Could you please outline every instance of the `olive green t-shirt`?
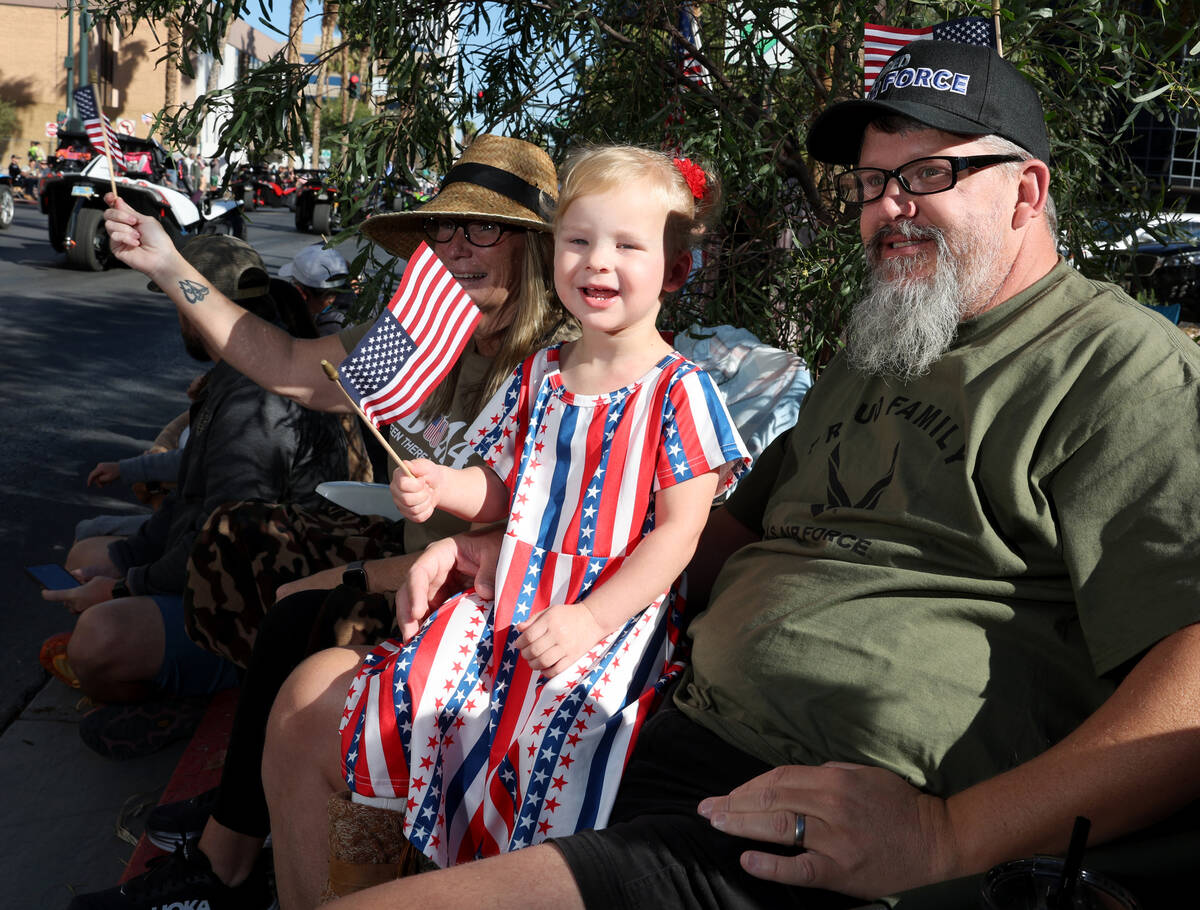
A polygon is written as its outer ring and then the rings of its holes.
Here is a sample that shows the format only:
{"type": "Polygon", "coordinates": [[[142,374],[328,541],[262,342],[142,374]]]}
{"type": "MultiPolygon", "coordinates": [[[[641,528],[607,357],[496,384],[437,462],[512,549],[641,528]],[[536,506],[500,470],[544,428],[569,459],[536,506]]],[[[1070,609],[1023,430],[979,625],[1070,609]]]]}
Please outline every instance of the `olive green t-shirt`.
{"type": "Polygon", "coordinates": [[[906,383],[865,376],[836,357],[812,389],[781,452],[767,452],[729,505],[747,526],[761,525],[763,539],[733,555],[719,576],[709,609],[692,624],[693,664],[675,700],[688,715],[742,749],[774,764],[846,761],[880,765],[943,797],[1027,760],[1067,735],[1113,691],[1117,669],[1175,630],[1200,619],[1200,351],[1181,331],[1111,286],[1086,280],[1063,262],[1024,293],[961,325],[955,343],[927,375],[906,383]]]}
{"type": "MultiPolygon", "coordinates": [[[[469,340],[458,361],[456,370],[452,371],[445,381],[454,381],[455,385],[449,411],[444,414],[427,415],[422,409],[380,428],[394,450],[402,459],[425,458],[450,467],[460,468],[469,463],[483,464],[465,439],[465,433],[477,415],[468,405],[484,382],[493,360],[477,352],[474,341],[469,340]]],[[[470,524],[441,510],[437,510],[425,523],[405,522],[405,550],[410,553],[419,551],[431,542],[467,529],[470,524]]],[[[338,335],[347,352],[353,349],[370,328],[370,323],[347,328],[338,335]]]]}

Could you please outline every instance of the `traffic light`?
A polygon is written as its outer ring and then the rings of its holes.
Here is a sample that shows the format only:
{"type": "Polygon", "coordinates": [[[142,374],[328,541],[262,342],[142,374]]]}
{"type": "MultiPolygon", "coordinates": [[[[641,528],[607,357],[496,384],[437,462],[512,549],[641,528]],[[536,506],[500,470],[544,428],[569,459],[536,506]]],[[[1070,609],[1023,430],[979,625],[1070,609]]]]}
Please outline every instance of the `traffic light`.
{"type": "Polygon", "coordinates": [[[349,76],[349,84],[348,91],[349,97],[353,99],[358,97],[360,78],[358,74],[353,74],[349,76]]]}

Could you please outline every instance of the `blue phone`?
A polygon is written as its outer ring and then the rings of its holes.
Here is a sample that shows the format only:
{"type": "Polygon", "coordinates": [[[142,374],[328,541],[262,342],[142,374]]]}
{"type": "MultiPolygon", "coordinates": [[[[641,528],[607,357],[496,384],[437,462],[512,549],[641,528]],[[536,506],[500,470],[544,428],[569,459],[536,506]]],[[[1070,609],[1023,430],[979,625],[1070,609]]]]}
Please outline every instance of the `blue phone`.
{"type": "Polygon", "coordinates": [[[46,589],[57,590],[72,588],[77,586],[81,583],[59,564],[47,564],[27,567],[26,571],[46,589]]]}

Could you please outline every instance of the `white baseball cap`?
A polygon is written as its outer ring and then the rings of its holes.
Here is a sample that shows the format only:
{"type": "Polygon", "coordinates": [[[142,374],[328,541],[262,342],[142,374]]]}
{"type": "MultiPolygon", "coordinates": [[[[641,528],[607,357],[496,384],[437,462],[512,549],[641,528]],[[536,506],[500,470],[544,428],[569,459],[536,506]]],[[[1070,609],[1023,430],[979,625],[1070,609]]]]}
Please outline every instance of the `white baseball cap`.
{"type": "Polygon", "coordinates": [[[335,250],[318,243],[304,248],[295,257],[292,262],[285,265],[279,270],[279,277],[293,279],[298,283],[314,289],[340,289],[346,287],[349,273],[348,263],[342,255],[335,250]]]}

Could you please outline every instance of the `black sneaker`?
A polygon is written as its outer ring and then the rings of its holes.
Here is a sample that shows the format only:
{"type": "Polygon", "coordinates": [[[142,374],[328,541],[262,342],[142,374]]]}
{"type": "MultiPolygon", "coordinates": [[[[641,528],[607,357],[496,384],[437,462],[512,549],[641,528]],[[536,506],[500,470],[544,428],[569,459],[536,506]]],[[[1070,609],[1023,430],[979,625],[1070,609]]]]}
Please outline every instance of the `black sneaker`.
{"type": "Polygon", "coordinates": [[[209,696],[169,697],[137,704],[116,704],[97,708],[82,717],[79,724],[79,736],[92,750],[105,757],[122,760],[149,755],[174,742],[192,735],[204,715],[210,700],[209,696]]]}
{"type": "Polygon", "coordinates": [[[173,851],[184,842],[198,840],[215,804],[218,788],[213,788],[191,798],[157,806],[150,812],[145,825],[145,835],[152,844],[165,851],[173,851]]]}
{"type": "Polygon", "coordinates": [[[223,884],[212,871],[208,858],[201,851],[180,846],[174,853],[150,860],[146,872],[116,887],[100,892],[78,895],[70,903],[68,910],[159,910],[167,907],[190,908],[207,908],[211,910],[269,910],[275,903],[263,862],[258,863],[250,877],[240,885],[232,888],[223,884]]]}

